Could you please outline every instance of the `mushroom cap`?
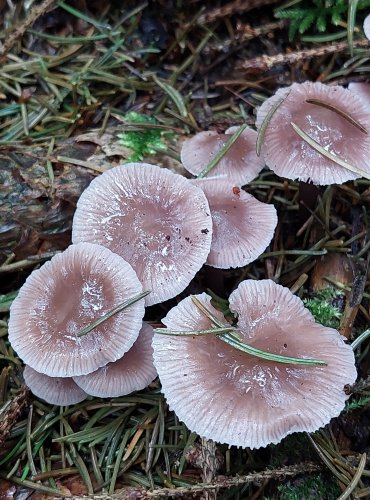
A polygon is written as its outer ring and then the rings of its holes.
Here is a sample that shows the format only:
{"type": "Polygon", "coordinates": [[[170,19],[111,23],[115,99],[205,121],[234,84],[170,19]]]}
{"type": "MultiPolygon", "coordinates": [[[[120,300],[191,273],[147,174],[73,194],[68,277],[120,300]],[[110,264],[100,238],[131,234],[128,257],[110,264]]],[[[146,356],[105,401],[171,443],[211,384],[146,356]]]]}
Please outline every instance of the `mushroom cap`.
{"type": "Polygon", "coordinates": [[[370,40],[370,14],[365,17],[363,25],[364,35],[365,33],[366,38],[370,40]]]}
{"type": "MultiPolygon", "coordinates": [[[[263,159],[259,158],[256,154],[256,146],[257,132],[250,128],[246,128],[231,147],[211,171],[207,177],[228,179],[237,185],[243,185],[254,179],[264,167],[263,159]]],[[[224,134],[219,134],[215,131],[205,131],[198,133],[191,138],[186,140],[183,144],[181,152],[181,160],[185,168],[194,175],[199,175],[206,166],[223,147],[230,138],[239,128],[235,126],[226,130],[224,134]]]]}
{"type": "Polygon", "coordinates": [[[121,358],[113,363],[109,363],[105,366],[90,374],[73,378],[77,385],[83,389],[87,394],[98,397],[119,397],[145,388],[156,378],[157,373],[153,363],[153,350],[151,344],[153,333],[153,328],[144,322],[139,336],[129,351],[121,358]]]}
{"type": "Polygon", "coordinates": [[[74,217],[72,238],[73,242],[94,241],[109,248],[129,262],[135,270],[143,285],[144,290],[151,290],[145,304],[150,305],[164,301],[175,296],[185,288],[205,262],[210,249],[212,234],[212,223],[207,200],[202,190],[183,177],[163,168],[148,164],[132,163],[115,167],[96,178],[82,194],[77,204],[77,209],[74,217]]]}
{"type": "MultiPolygon", "coordinates": [[[[267,351],[288,356],[319,359],[327,362],[328,366],[310,366],[275,363],[254,357],[233,348],[214,336],[192,337],[172,337],[155,335],[153,340],[154,360],[168,404],[191,430],[208,439],[237,446],[257,448],[278,442],[288,434],[299,431],[315,431],[340,413],[348,396],[343,392],[344,385],[354,383],[356,376],[353,352],[336,330],[316,324],[312,316],[299,299],[287,289],[269,280],[256,281],[246,280],[230,295],[230,309],[238,315],[239,335],[251,346],[267,351]]],[[[187,297],[168,313],[162,322],[169,328],[176,330],[210,329],[211,323],[187,297]]],[[[211,306],[209,296],[204,293],[197,297],[220,319],[221,314],[211,306]]]]}
{"type": "Polygon", "coordinates": [[[52,377],[40,373],[26,365],[23,373],[26,385],[29,387],[33,394],[50,404],[62,406],[76,404],[86,399],[87,395],[73,380],[72,378],[52,377]]]}
{"type": "Polygon", "coordinates": [[[359,82],[350,82],[348,86],[348,88],[350,91],[355,93],[361,99],[364,106],[366,106],[367,109],[370,113],[370,85],[369,83],[359,82]]]}
{"type": "Polygon", "coordinates": [[[274,172],[283,177],[308,181],[322,185],[345,182],[360,177],[322,155],[303,140],[294,130],[291,124],[293,122],[324,148],[349,163],[370,173],[370,167],[368,159],[370,155],[370,113],[364,107],[360,98],[352,92],[339,86],[330,86],[317,82],[306,82],[301,84],[295,83],[289,87],[278,90],[275,95],[264,102],[257,112],[256,127],[260,128],[268,112],[280,99],[285,98],[273,115],[266,129],[261,152],[267,164],[274,172]],[[305,102],[309,99],[317,99],[337,108],[359,122],[369,133],[365,134],[337,112],[319,105],[305,102]]]}
{"type": "Polygon", "coordinates": [[[56,255],[39,269],[31,273],[11,306],[9,324],[9,339],[14,349],[23,361],[37,371],[53,377],[68,377],[90,373],[109,362],[118,359],[131,348],[139,333],[144,313],[144,300],[139,301],[113,316],[82,337],[76,335],[84,327],[94,322],[126,300],[142,292],[142,287],[132,267],[119,256],[99,245],[87,243],[80,243],[69,247],[66,251],[56,255]]]}
{"type": "Polygon", "coordinates": [[[251,195],[237,187],[231,185],[229,181],[210,178],[212,179],[201,179],[192,181],[204,190],[209,203],[213,224],[213,230],[211,248],[206,264],[213,267],[225,269],[245,266],[256,259],[268,246],[273,236],[278,221],[275,207],[259,201],[251,195]]]}

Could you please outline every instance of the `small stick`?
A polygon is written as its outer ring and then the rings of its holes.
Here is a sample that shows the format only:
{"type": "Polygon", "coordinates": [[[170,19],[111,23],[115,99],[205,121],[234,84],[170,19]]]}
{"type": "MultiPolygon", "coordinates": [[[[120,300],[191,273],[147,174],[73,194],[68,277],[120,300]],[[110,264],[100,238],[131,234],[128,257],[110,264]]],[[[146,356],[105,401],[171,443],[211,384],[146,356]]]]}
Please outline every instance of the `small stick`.
{"type": "Polygon", "coordinates": [[[0,63],[4,57],[11,49],[15,44],[19,38],[21,38],[29,27],[33,25],[36,20],[41,16],[51,7],[56,3],[56,0],[45,0],[39,5],[35,5],[28,14],[26,18],[23,23],[16,28],[13,32],[8,35],[4,43],[0,48],[0,63]]]}
{"type": "MultiPolygon", "coordinates": [[[[294,65],[307,59],[315,58],[336,53],[343,52],[348,50],[348,44],[346,40],[345,42],[339,42],[341,43],[328,44],[309,49],[283,54],[278,54],[271,56],[264,55],[251,59],[247,60],[236,66],[236,70],[253,70],[266,71],[280,64],[285,64],[294,65]]],[[[358,40],[353,43],[354,48],[369,47],[369,40],[358,40]]]]}

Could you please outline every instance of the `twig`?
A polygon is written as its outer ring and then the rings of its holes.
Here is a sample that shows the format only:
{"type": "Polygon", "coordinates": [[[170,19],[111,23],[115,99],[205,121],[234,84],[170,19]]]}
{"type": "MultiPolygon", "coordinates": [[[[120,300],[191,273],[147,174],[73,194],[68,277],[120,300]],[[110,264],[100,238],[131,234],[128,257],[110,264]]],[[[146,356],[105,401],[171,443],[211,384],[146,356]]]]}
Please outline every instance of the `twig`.
{"type": "Polygon", "coordinates": [[[9,34],[4,43],[0,48],[0,62],[4,57],[11,49],[19,38],[21,38],[29,27],[33,25],[33,23],[51,7],[55,4],[57,0],[45,0],[39,5],[35,5],[28,14],[26,18],[13,32],[9,34]]]}
{"type": "MultiPolygon", "coordinates": [[[[236,65],[236,69],[241,70],[253,70],[266,71],[279,64],[295,64],[307,59],[347,51],[348,49],[348,45],[347,41],[342,41],[344,42],[328,44],[316,47],[312,49],[307,49],[284,54],[277,54],[273,56],[269,56],[265,55],[241,62],[240,64],[236,65]]],[[[354,48],[369,47],[369,40],[359,40],[353,43],[354,48]]]]}
{"type": "Polygon", "coordinates": [[[235,0],[221,7],[214,8],[213,10],[210,10],[202,15],[197,19],[197,24],[204,25],[202,24],[210,23],[218,19],[222,19],[233,14],[245,12],[259,7],[271,4],[277,2],[277,0],[235,0]]]}
{"type": "Polygon", "coordinates": [[[117,499],[126,500],[133,498],[133,492],[136,494],[135,498],[139,500],[144,500],[158,498],[181,497],[192,494],[216,491],[222,488],[228,488],[249,483],[255,481],[260,482],[269,479],[274,479],[278,480],[287,477],[291,477],[305,473],[313,473],[322,470],[322,466],[312,462],[304,462],[306,463],[283,467],[279,469],[257,472],[242,476],[235,476],[231,477],[219,476],[215,479],[213,483],[200,483],[187,487],[180,487],[175,489],[169,488],[159,488],[151,491],[147,491],[142,488],[129,488],[115,491],[117,492],[111,495],[101,494],[96,494],[92,496],[73,496],[74,500],[113,500],[117,499]]]}
{"type": "Polygon", "coordinates": [[[0,448],[1,448],[12,428],[17,422],[19,417],[28,404],[29,393],[29,389],[24,385],[20,388],[20,392],[14,397],[14,399],[4,405],[3,409],[0,412],[0,448]]]}

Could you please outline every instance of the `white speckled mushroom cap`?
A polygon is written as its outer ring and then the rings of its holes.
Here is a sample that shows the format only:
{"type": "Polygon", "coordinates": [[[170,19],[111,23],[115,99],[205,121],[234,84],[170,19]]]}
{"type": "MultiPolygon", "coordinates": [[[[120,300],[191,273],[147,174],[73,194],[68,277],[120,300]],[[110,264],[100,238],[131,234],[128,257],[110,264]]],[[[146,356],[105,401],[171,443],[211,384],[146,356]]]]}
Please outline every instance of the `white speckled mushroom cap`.
{"type": "Polygon", "coordinates": [[[139,301],[105,321],[89,333],[81,337],[77,336],[79,330],[95,321],[126,300],[135,296],[142,292],[142,287],[132,267],[120,257],[102,246],[88,243],[80,243],[69,247],[66,251],[56,255],[39,269],[31,273],[11,306],[9,324],[9,339],[14,349],[23,361],[37,371],[53,377],[68,377],[89,373],[104,365],[121,357],[131,348],[139,333],[144,313],[144,300],[139,301]]]}
{"type": "Polygon", "coordinates": [[[370,40],[370,15],[367,15],[364,20],[363,27],[363,28],[366,38],[370,40]]]}
{"type": "MultiPolygon", "coordinates": [[[[340,413],[348,397],[343,390],[345,385],[353,383],[356,378],[355,360],[351,347],[346,345],[338,332],[315,323],[311,314],[304,307],[302,302],[287,289],[269,280],[256,281],[246,280],[230,295],[230,309],[238,315],[238,324],[240,336],[252,346],[266,351],[289,356],[319,359],[328,362],[327,366],[288,365],[266,361],[250,356],[227,345],[214,336],[198,337],[170,337],[157,334],[153,338],[154,360],[168,405],[189,428],[203,437],[219,442],[244,447],[257,448],[278,442],[288,434],[299,431],[315,431],[340,413]]],[[[162,322],[169,328],[175,330],[210,329],[211,323],[187,297],[169,312],[162,322]]],[[[204,293],[197,297],[218,317],[222,317],[210,304],[210,297],[204,293]]]]}
{"type": "Polygon", "coordinates": [[[257,258],[266,248],[272,239],[277,222],[276,207],[259,201],[251,195],[237,187],[231,185],[227,180],[213,179],[192,180],[204,191],[209,202],[213,224],[213,230],[211,250],[206,263],[213,267],[225,269],[245,266],[257,258]]]}
{"type": "Polygon", "coordinates": [[[26,365],[23,373],[26,385],[29,387],[33,394],[50,404],[62,406],[76,404],[86,399],[87,395],[73,380],[72,378],[52,377],[40,373],[26,365]]]}
{"type": "Polygon", "coordinates": [[[369,112],[370,112],[370,85],[369,83],[359,82],[350,82],[348,86],[348,89],[358,95],[369,112]]]}
{"type": "Polygon", "coordinates": [[[92,373],[84,376],[74,377],[74,380],[87,394],[98,397],[119,397],[145,388],[156,378],[157,373],[153,363],[153,350],[151,345],[153,334],[153,328],[144,322],[139,336],[129,351],[120,359],[103,367],[92,373]]]}
{"type": "MultiPolygon", "coordinates": [[[[264,166],[263,160],[256,155],[256,146],[257,132],[247,127],[231,147],[206,177],[227,179],[236,185],[243,185],[251,181],[257,176],[264,166]]],[[[215,131],[206,131],[198,133],[184,142],[181,152],[181,160],[185,168],[194,175],[198,175],[222,148],[229,139],[240,128],[234,126],[225,131],[225,134],[219,134],[215,131]]]]}
{"type": "Polygon", "coordinates": [[[306,82],[301,84],[295,83],[289,87],[278,90],[274,96],[266,100],[259,109],[257,115],[256,125],[259,129],[270,108],[285,96],[287,96],[273,115],[266,130],[262,147],[262,154],[267,164],[274,172],[283,177],[305,181],[310,181],[315,184],[324,185],[336,183],[342,183],[359,177],[355,174],[322,155],[303,140],[294,130],[290,123],[293,122],[325,149],[358,168],[370,173],[370,114],[363,105],[361,99],[355,94],[347,89],[337,86],[330,86],[317,82],[306,82]],[[349,115],[363,126],[369,133],[364,133],[342,116],[330,109],[314,104],[305,102],[308,99],[318,99],[338,108],[349,115]]]}
{"type": "Polygon", "coordinates": [[[212,223],[207,200],[202,190],[183,177],[158,166],[147,164],[132,163],[113,168],[96,178],[82,194],[78,202],[73,224],[72,242],[93,241],[105,246],[120,255],[132,265],[143,285],[144,290],[152,290],[145,303],[149,305],[164,301],[177,295],[187,286],[206,260],[210,249],[212,234],[212,223]]]}

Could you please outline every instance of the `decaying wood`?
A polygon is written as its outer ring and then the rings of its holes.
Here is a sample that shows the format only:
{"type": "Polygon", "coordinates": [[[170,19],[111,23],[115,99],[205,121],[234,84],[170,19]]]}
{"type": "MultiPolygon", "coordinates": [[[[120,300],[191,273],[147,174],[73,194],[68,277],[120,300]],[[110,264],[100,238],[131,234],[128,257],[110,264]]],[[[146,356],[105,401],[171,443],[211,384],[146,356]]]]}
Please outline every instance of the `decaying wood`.
{"type": "MultiPolygon", "coordinates": [[[[48,175],[46,165],[48,157],[47,151],[48,145],[27,147],[22,146],[5,148],[0,149],[0,264],[4,262],[10,254],[14,254],[15,260],[23,259],[29,256],[65,248],[68,244],[72,218],[77,200],[81,193],[94,177],[94,171],[76,165],[59,162],[53,162],[53,179],[48,175]]],[[[96,146],[90,143],[78,143],[70,139],[56,148],[53,154],[82,160],[86,160],[95,150],[96,146]]]]}
{"type": "Polygon", "coordinates": [[[18,394],[14,398],[14,399],[6,403],[0,413],[0,448],[1,448],[9,434],[13,426],[17,423],[18,419],[28,405],[29,401],[29,389],[24,384],[20,390],[18,394]]]}

